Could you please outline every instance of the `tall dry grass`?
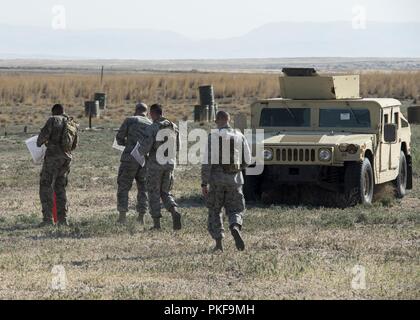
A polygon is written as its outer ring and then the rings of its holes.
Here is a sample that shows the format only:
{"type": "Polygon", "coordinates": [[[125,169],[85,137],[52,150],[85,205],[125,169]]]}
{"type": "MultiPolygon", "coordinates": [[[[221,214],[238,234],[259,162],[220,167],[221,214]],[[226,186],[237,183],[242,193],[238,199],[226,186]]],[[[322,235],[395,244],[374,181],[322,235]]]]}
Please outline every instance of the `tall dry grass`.
{"type": "MultiPolygon", "coordinates": [[[[105,77],[103,88],[99,87],[99,76],[82,74],[62,74],[6,73],[0,74],[0,124],[21,124],[42,122],[51,104],[59,102],[65,104],[72,113],[79,118],[83,118],[83,104],[85,100],[92,99],[94,92],[103,91],[107,93],[110,110],[104,117],[110,122],[118,122],[131,111],[126,108],[140,100],[150,103],[158,102],[171,106],[171,116],[175,118],[187,117],[192,115],[192,105],[197,104],[198,86],[206,84],[214,84],[216,99],[220,105],[234,113],[238,110],[246,111],[246,105],[259,98],[279,97],[279,88],[278,75],[272,74],[220,73],[205,73],[191,72],[189,73],[129,74],[112,74],[105,77]]],[[[387,73],[371,72],[362,74],[361,81],[361,92],[363,97],[392,97],[400,99],[415,99],[420,97],[420,71],[416,72],[399,72],[387,73]]]]}
{"type": "Polygon", "coordinates": [[[412,72],[397,72],[387,73],[375,72],[363,73],[361,76],[361,95],[364,97],[387,97],[401,99],[419,99],[420,95],[420,72],[418,71],[412,72]]]}
{"type": "MultiPolygon", "coordinates": [[[[103,89],[108,95],[108,103],[119,105],[140,100],[155,101],[164,101],[193,102],[197,100],[198,86],[205,84],[214,84],[216,91],[216,99],[230,98],[241,99],[262,96],[270,97],[279,95],[277,76],[270,75],[217,73],[213,74],[187,73],[171,73],[169,74],[110,75],[105,78],[103,89]]],[[[0,75],[0,105],[38,105],[49,104],[59,101],[68,105],[82,104],[84,100],[92,98],[93,93],[102,90],[97,76],[87,75],[80,75],[10,74],[8,75],[0,75]]]]}
{"type": "MultiPolygon", "coordinates": [[[[204,84],[214,84],[217,99],[231,98],[240,99],[277,97],[279,93],[278,76],[271,74],[242,74],[220,73],[172,73],[168,74],[109,75],[105,78],[103,90],[108,93],[109,103],[119,105],[139,100],[193,102],[197,100],[197,87],[204,84]]],[[[101,90],[97,76],[67,74],[59,75],[37,74],[0,74],[0,105],[40,105],[49,104],[59,101],[66,104],[82,104],[84,100],[92,98],[93,92],[101,90]]],[[[393,97],[401,99],[412,99],[420,97],[420,72],[404,72],[382,73],[377,72],[361,74],[361,92],[364,97],[393,97]]]]}

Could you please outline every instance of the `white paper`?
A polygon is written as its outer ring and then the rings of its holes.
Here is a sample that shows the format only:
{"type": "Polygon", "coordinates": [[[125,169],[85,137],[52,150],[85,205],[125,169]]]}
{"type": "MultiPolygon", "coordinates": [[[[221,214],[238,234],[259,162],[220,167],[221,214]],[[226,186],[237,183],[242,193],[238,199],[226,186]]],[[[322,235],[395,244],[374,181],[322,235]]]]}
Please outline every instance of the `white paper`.
{"type": "Polygon", "coordinates": [[[38,136],[34,136],[26,140],[25,143],[32,157],[34,163],[38,165],[42,163],[44,159],[46,150],[46,146],[44,144],[40,147],[37,146],[37,142],[38,136]]]}
{"type": "Polygon", "coordinates": [[[144,167],[145,165],[145,157],[141,155],[140,156],[139,150],[138,152],[140,145],[138,141],[137,143],[132,152],[131,151],[131,155],[140,165],[140,166],[144,167]]]}
{"type": "Polygon", "coordinates": [[[114,137],[114,142],[112,146],[112,148],[113,148],[121,152],[122,152],[126,149],[124,148],[126,147],[119,145],[118,144],[115,138],[114,137]]]}
{"type": "Polygon", "coordinates": [[[351,120],[351,117],[350,113],[341,113],[340,116],[340,120],[343,121],[347,121],[351,120]]]}

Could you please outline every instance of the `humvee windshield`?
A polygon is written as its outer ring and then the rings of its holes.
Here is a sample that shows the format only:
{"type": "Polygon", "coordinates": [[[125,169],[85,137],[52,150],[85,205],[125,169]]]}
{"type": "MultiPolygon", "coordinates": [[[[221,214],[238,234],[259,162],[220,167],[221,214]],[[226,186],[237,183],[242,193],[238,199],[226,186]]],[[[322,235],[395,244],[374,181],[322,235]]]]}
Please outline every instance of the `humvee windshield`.
{"type": "Polygon", "coordinates": [[[319,127],[328,127],[326,128],[335,127],[363,128],[367,128],[371,127],[371,121],[370,114],[369,110],[365,109],[320,109],[319,118],[319,127]]]}
{"type": "Polygon", "coordinates": [[[264,108],[261,113],[260,126],[265,127],[310,127],[310,118],[311,110],[308,108],[264,108]]]}

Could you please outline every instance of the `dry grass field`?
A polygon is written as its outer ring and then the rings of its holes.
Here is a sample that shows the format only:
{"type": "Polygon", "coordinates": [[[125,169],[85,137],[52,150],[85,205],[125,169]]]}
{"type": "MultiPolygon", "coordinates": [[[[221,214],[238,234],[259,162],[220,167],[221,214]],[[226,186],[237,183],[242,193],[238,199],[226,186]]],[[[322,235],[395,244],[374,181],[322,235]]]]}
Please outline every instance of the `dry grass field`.
{"type": "MultiPolygon", "coordinates": [[[[49,113],[52,104],[60,102],[66,106],[69,113],[83,121],[84,111],[84,101],[93,99],[93,93],[104,90],[108,96],[109,108],[96,123],[103,125],[111,124],[120,122],[127,113],[132,113],[132,108],[136,101],[142,100],[150,104],[158,102],[168,106],[168,115],[174,120],[186,118],[192,118],[193,107],[198,101],[198,86],[206,84],[213,84],[215,89],[215,97],[220,106],[234,113],[241,111],[248,111],[247,106],[258,98],[270,98],[279,96],[279,88],[278,75],[270,74],[226,73],[183,73],[179,72],[152,74],[110,74],[105,77],[103,88],[100,87],[98,75],[80,74],[14,73],[0,73],[0,126],[27,125],[40,125],[49,113]]],[[[377,72],[369,72],[361,75],[361,94],[365,97],[391,97],[411,100],[420,98],[420,72],[410,72],[406,71],[389,73],[377,72]]]]}
{"type": "MultiPolygon", "coordinates": [[[[206,231],[207,213],[200,195],[199,167],[177,167],[175,192],[185,216],[185,228],[177,234],[170,230],[170,215],[165,213],[162,232],[151,232],[136,223],[133,210],[128,225],[116,225],[116,179],[120,154],[111,148],[117,123],[132,111],[131,104],[141,98],[148,102],[159,100],[172,107],[169,114],[176,119],[192,115],[189,107],[196,103],[196,86],[205,83],[214,83],[218,101],[226,108],[235,111],[234,106],[243,109],[252,99],[277,95],[277,80],[275,76],[243,74],[187,74],[110,76],[106,79],[105,88],[109,95],[110,109],[96,122],[105,128],[96,132],[82,131],[80,147],[75,153],[68,192],[70,203],[71,227],[38,229],[37,225],[41,220],[38,186],[40,167],[32,164],[23,140],[35,134],[48,115],[51,103],[61,101],[69,107],[69,114],[82,114],[82,104],[97,88],[97,78],[86,75],[35,75],[1,74],[0,79],[0,122],[7,125],[7,137],[0,131],[0,299],[374,299],[420,299],[419,228],[420,208],[420,127],[413,127],[415,162],[415,189],[402,201],[395,201],[385,189],[371,208],[361,206],[345,209],[299,206],[249,207],[246,215],[244,233],[248,249],[244,252],[237,252],[228,234],[224,254],[212,254],[213,243],[206,231]],[[55,265],[64,266],[68,283],[65,290],[53,290],[51,284],[54,277],[52,270],[55,265]],[[366,290],[357,290],[351,287],[354,265],[362,265],[366,271],[366,290]],[[22,133],[22,125],[29,125],[29,134],[22,133]]],[[[384,90],[387,95],[412,99],[419,95],[415,82],[419,83],[420,73],[404,74],[368,74],[363,79],[363,93],[378,95],[384,90]],[[384,83],[376,87],[378,77],[384,83]]],[[[134,186],[130,206],[134,209],[134,186]]],[[[152,222],[148,216],[147,226],[152,222]]]]}

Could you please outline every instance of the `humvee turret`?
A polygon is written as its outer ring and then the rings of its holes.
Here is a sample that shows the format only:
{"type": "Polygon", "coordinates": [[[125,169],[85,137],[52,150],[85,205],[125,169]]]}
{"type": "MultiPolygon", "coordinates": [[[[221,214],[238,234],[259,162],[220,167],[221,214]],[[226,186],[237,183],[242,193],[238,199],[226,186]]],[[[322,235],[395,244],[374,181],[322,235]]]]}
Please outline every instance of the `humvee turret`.
{"type": "Polygon", "coordinates": [[[265,130],[264,151],[264,172],[259,176],[248,176],[245,182],[244,191],[247,201],[255,201],[265,193],[283,186],[313,185],[343,195],[347,205],[372,203],[375,186],[393,181],[397,198],[406,196],[406,190],[412,188],[411,130],[409,123],[401,112],[401,103],[394,99],[361,99],[359,92],[359,75],[335,76],[321,76],[313,69],[283,69],[284,76],[280,78],[281,98],[260,100],[251,105],[251,128],[265,130]]]}

